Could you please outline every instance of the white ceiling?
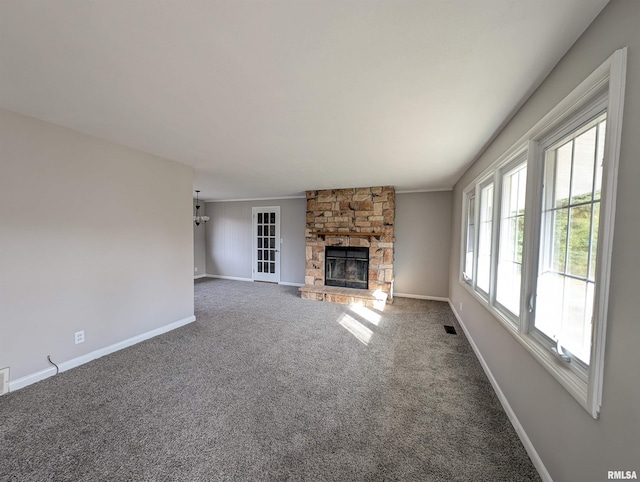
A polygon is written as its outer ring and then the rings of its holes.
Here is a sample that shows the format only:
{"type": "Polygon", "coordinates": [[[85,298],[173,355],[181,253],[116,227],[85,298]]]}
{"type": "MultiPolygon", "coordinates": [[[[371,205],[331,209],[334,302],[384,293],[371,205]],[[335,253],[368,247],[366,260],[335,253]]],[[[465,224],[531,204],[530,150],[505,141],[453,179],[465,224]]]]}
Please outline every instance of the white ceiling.
{"type": "Polygon", "coordinates": [[[399,190],[450,189],[494,133],[532,91],[608,2],[604,0],[251,0],[107,0],[0,0],[0,107],[42,119],[193,166],[196,172],[194,183],[204,199],[235,199],[300,195],[306,189],[393,185],[399,190]]]}

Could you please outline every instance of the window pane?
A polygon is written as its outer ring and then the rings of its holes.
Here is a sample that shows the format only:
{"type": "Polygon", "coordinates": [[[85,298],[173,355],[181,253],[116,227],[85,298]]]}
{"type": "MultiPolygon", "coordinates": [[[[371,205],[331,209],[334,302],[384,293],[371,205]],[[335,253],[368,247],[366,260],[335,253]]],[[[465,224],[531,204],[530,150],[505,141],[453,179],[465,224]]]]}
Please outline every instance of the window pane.
{"type": "Polygon", "coordinates": [[[570,231],[568,241],[568,258],[567,273],[582,278],[587,278],[588,268],[590,240],[591,214],[592,208],[590,204],[570,208],[570,231]]]}
{"type": "Polygon", "coordinates": [[[555,341],[560,339],[563,347],[582,361],[588,364],[590,356],[591,324],[593,305],[594,283],[580,280],[553,273],[547,273],[538,278],[538,290],[535,326],[546,335],[555,341]]]}
{"type": "Polygon", "coordinates": [[[558,333],[562,320],[562,301],[564,297],[564,276],[551,272],[547,272],[540,275],[538,279],[535,320],[535,327],[553,340],[557,340],[558,333]]]}
{"type": "Polygon", "coordinates": [[[556,188],[554,193],[555,195],[555,207],[560,207],[568,205],[569,197],[571,174],[571,162],[573,147],[573,142],[569,142],[555,151],[555,165],[556,169],[555,176],[555,182],[556,188]]]}
{"type": "Polygon", "coordinates": [[[490,281],[491,252],[493,204],[493,183],[481,188],[479,231],[478,259],[477,276],[477,287],[488,293],[490,281]]]}
{"type": "Polygon", "coordinates": [[[567,277],[565,277],[564,301],[564,305],[562,309],[562,319],[560,331],[560,337],[563,347],[585,363],[589,362],[590,355],[591,321],[593,306],[593,289],[594,283],[588,282],[567,277]]]}
{"type": "Polygon", "coordinates": [[[520,296],[522,261],[522,254],[524,227],[524,210],[526,190],[526,163],[518,166],[505,174],[502,183],[502,202],[500,226],[500,243],[499,248],[496,293],[496,300],[515,315],[519,315],[520,309],[520,296]]]}
{"type": "Polygon", "coordinates": [[[467,197],[467,208],[466,217],[467,215],[466,242],[465,255],[463,273],[467,280],[472,280],[472,275],[474,254],[475,234],[475,195],[467,197]]]}
{"type": "Polygon", "coordinates": [[[566,251],[567,241],[567,229],[569,209],[562,209],[549,212],[549,217],[553,220],[552,231],[553,242],[552,263],[550,267],[551,270],[561,273],[565,272],[566,251]]]}
{"type": "Polygon", "coordinates": [[[590,201],[592,197],[593,183],[594,166],[596,154],[595,150],[596,144],[596,125],[576,138],[574,142],[574,160],[572,176],[571,197],[571,203],[576,204],[581,202],[590,201]]]}

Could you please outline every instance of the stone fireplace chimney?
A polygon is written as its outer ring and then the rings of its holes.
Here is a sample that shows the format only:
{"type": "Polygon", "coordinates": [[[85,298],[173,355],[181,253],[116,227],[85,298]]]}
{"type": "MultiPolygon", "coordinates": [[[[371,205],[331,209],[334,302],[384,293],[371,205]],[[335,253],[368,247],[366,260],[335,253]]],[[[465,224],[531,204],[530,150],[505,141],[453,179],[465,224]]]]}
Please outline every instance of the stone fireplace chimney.
{"type": "Polygon", "coordinates": [[[306,236],[306,255],[305,286],[300,289],[303,298],[344,303],[349,303],[359,300],[380,299],[379,293],[384,293],[387,302],[392,302],[394,274],[393,265],[394,257],[395,191],[392,186],[378,187],[307,191],[306,236]],[[325,286],[325,250],[326,246],[359,247],[369,248],[368,289],[363,290],[325,286]]]}

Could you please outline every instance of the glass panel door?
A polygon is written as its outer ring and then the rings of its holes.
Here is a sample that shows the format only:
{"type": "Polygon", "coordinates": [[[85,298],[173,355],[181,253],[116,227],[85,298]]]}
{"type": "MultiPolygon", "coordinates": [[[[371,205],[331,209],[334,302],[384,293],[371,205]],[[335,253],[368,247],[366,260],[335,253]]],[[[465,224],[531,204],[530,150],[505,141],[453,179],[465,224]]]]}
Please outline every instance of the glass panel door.
{"type": "Polygon", "coordinates": [[[253,223],[253,279],[259,281],[280,282],[280,206],[274,207],[252,207],[253,223]]]}

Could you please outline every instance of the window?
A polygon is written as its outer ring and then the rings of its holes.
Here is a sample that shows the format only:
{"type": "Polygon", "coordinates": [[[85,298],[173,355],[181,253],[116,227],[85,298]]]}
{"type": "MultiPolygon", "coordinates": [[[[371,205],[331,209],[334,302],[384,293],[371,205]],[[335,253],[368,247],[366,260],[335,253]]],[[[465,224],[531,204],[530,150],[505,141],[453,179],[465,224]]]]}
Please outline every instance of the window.
{"type": "Polygon", "coordinates": [[[480,194],[479,219],[478,258],[476,287],[488,295],[490,282],[491,259],[492,239],[493,217],[493,199],[494,197],[493,182],[481,187],[480,194]]]}
{"type": "Polygon", "coordinates": [[[548,148],[544,149],[544,184],[539,255],[540,264],[537,279],[537,290],[535,317],[535,328],[556,344],[559,354],[568,356],[586,367],[590,360],[592,322],[596,279],[596,258],[599,223],[606,114],[602,114],[548,148]]]}
{"type": "Polygon", "coordinates": [[[522,265],[526,187],[527,166],[526,161],[519,163],[502,175],[502,202],[500,220],[500,238],[498,258],[497,284],[496,289],[496,301],[510,313],[517,317],[520,311],[522,265]]]}
{"type": "Polygon", "coordinates": [[[594,418],[598,418],[601,402],[608,294],[614,222],[615,200],[626,65],[626,48],[618,51],[464,190],[460,281],[575,398],[594,418]]]}
{"type": "Polygon", "coordinates": [[[464,243],[465,251],[463,262],[463,275],[464,279],[467,283],[471,282],[473,275],[474,251],[476,231],[475,226],[475,194],[469,193],[466,198],[466,242],[464,243]]]}

